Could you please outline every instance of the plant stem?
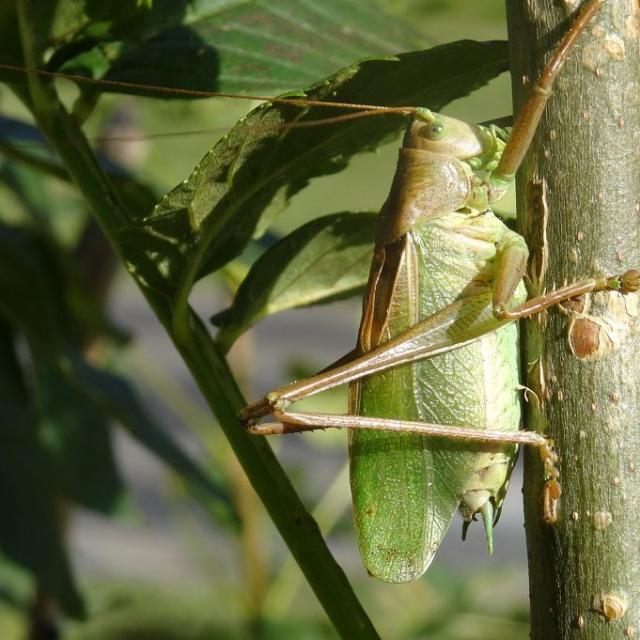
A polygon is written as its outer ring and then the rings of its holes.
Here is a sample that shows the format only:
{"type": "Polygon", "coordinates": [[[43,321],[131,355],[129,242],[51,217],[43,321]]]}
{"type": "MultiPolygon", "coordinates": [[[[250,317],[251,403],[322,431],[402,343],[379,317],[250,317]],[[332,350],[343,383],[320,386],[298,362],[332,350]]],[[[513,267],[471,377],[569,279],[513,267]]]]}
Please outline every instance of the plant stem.
{"type": "MultiPolygon", "coordinates": [[[[543,524],[540,503],[542,472],[534,454],[525,454],[525,514],[530,576],[532,640],[603,640],[635,637],[640,631],[640,565],[637,533],[640,528],[640,430],[640,349],[637,294],[599,293],[524,323],[523,347],[528,383],[539,399],[528,404],[528,426],[554,438],[560,458],[562,495],[556,524],[543,524]]],[[[580,40],[561,73],[518,180],[520,223],[531,249],[533,288],[538,290],[585,276],[621,273],[640,266],[639,220],[640,196],[640,8],[635,0],[608,0],[580,40]]],[[[580,3],[569,1],[538,0],[508,3],[515,105],[521,104],[533,78],[541,71],[545,58],[571,23],[566,19],[580,3]]]]}
{"type": "MultiPolygon", "coordinates": [[[[179,337],[175,334],[170,300],[146,287],[137,279],[139,287],[180,353],[222,428],[251,483],[339,634],[346,639],[377,638],[377,633],[356,597],[342,570],[329,551],[315,522],[302,503],[264,438],[249,436],[237,421],[237,412],[245,403],[224,357],[217,349],[201,320],[189,310],[187,330],[182,326],[179,337]]],[[[119,231],[131,218],[113,187],[102,171],[82,132],[60,103],[52,84],[32,74],[28,79],[34,116],[43,133],[64,162],[69,173],[84,196],[115,251],[120,257],[119,231]]],[[[38,66],[40,60],[34,59],[35,46],[28,18],[30,0],[23,0],[19,5],[20,27],[27,66],[38,66]]],[[[135,264],[128,269],[135,279],[135,264]]]]}

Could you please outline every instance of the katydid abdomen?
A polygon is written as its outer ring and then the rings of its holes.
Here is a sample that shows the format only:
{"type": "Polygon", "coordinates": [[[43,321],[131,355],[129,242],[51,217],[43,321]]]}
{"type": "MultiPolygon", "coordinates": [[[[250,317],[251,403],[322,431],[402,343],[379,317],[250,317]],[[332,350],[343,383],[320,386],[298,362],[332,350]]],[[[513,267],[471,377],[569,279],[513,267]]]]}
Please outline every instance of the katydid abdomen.
{"type": "MultiPolygon", "coordinates": [[[[485,445],[417,435],[353,430],[350,441],[351,479],[356,528],[362,557],[370,573],[385,581],[402,582],[418,578],[428,567],[458,507],[467,521],[489,501],[491,519],[502,503],[515,452],[513,445],[485,445]]],[[[479,429],[516,430],[521,426],[518,390],[517,329],[513,323],[454,351],[369,376],[352,386],[352,410],[361,415],[475,427],[479,429]]],[[[367,351],[413,325],[466,295],[491,297],[498,241],[511,232],[489,211],[478,213],[452,213],[419,223],[399,241],[397,272],[385,324],[379,331],[361,330],[370,343],[358,347],[367,351]]],[[[513,301],[518,304],[527,297],[521,284],[513,301]]]]}

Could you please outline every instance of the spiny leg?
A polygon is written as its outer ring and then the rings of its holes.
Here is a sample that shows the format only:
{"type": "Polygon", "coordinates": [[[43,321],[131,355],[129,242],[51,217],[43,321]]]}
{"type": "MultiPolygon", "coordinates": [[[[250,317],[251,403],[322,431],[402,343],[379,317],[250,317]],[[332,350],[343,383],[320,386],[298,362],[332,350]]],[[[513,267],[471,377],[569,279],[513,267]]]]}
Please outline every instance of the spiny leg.
{"type": "MultiPolygon", "coordinates": [[[[502,323],[533,314],[564,300],[595,290],[621,288],[614,283],[586,280],[528,302],[512,311],[507,307],[526,268],[527,256],[526,245],[514,244],[505,248],[501,257],[501,267],[493,292],[493,313],[498,322],[490,322],[454,339],[448,334],[460,310],[460,303],[455,303],[441,312],[419,323],[404,333],[377,348],[343,364],[345,358],[340,359],[341,365],[308,379],[279,388],[267,395],[264,399],[245,408],[239,416],[245,427],[254,424],[277,407],[284,408],[297,400],[391,367],[430,357],[462,346],[498,328],[502,323]]],[[[561,42],[534,88],[530,97],[519,115],[498,166],[491,175],[494,191],[494,199],[498,199],[511,181],[528,148],[549,95],[549,89],[574,42],[600,8],[601,0],[592,0],[583,5],[576,20],[561,42]]],[[[636,271],[634,278],[639,279],[636,271]]]]}
{"type": "Polygon", "coordinates": [[[565,61],[572,45],[601,7],[603,0],[592,0],[583,4],[573,25],[566,33],[544,70],[542,74],[532,87],[531,94],[519,112],[497,168],[492,172],[491,181],[496,183],[497,188],[500,192],[503,186],[511,182],[529,147],[547,102],[551,94],[551,87],[557,75],[565,61]]]}
{"type": "MultiPolygon", "coordinates": [[[[532,446],[538,449],[544,468],[545,484],[543,490],[543,518],[549,525],[557,520],[557,503],[562,491],[558,481],[559,473],[557,466],[558,458],[551,440],[538,433],[530,431],[516,431],[482,430],[476,428],[354,415],[341,415],[273,410],[272,415],[278,421],[249,426],[249,432],[258,435],[269,435],[321,430],[330,428],[347,429],[361,429],[413,434],[486,444],[511,444],[532,446]]],[[[488,523],[484,511],[485,528],[493,526],[493,521],[488,523]]]]}
{"type": "MultiPolygon", "coordinates": [[[[266,395],[263,399],[244,408],[240,413],[240,419],[245,427],[251,427],[264,417],[277,411],[283,411],[292,403],[310,396],[396,366],[421,360],[462,347],[514,320],[530,316],[561,302],[592,291],[607,290],[616,290],[624,293],[638,290],[640,286],[640,273],[631,269],[620,276],[580,281],[532,299],[512,310],[496,305],[496,296],[494,291],[492,304],[487,296],[462,299],[427,318],[380,346],[335,368],[314,376],[279,388],[266,395]]],[[[502,288],[498,301],[507,296],[507,292],[502,288]]]]}
{"type": "Polygon", "coordinates": [[[494,313],[497,318],[516,320],[532,316],[567,300],[589,293],[601,291],[618,291],[622,293],[634,292],[640,289],[640,272],[633,270],[629,270],[618,276],[586,279],[573,283],[551,291],[527,301],[515,308],[510,310],[501,302],[496,303],[494,298],[494,313]]]}
{"type": "MultiPolygon", "coordinates": [[[[487,431],[464,427],[355,416],[345,416],[287,412],[286,407],[295,401],[333,387],[397,365],[412,362],[458,348],[515,319],[533,315],[560,302],[588,292],[603,290],[616,290],[624,293],[638,290],[640,286],[640,273],[632,269],[621,276],[580,281],[532,299],[510,311],[485,304],[489,320],[461,332],[457,339],[451,334],[459,315],[472,300],[461,300],[419,323],[394,339],[372,351],[315,377],[283,387],[269,394],[261,401],[245,408],[239,416],[251,433],[264,435],[330,428],[343,428],[393,431],[479,442],[493,442],[507,444],[529,444],[538,448],[544,465],[543,516],[546,523],[554,523],[557,518],[557,504],[562,490],[558,481],[557,457],[551,441],[538,433],[525,431],[507,433],[498,431],[487,431]],[[258,421],[269,413],[280,422],[257,425],[258,421]]],[[[477,305],[470,307],[477,311],[477,305]]]]}

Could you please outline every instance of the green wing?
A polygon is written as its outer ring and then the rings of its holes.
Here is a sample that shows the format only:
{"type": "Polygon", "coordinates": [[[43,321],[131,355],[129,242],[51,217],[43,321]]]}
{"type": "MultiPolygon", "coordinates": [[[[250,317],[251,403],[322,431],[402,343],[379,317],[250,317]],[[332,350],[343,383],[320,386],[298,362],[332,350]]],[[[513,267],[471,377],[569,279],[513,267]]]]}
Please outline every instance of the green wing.
{"type": "MultiPolygon", "coordinates": [[[[357,538],[364,564],[373,576],[389,582],[405,582],[419,578],[429,565],[450,523],[459,501],[455,494],[447,490],[436,490],[433,455],[424,438],[416,435],[365,431],[355,431],[350,434],[351,483],[357,538]]],[[[415,267],[415,249],[410,233],[392,244],[377,248],[367,292],[358,346],[361,351],[367,351],[416,323],[419,318],[417,300],[419,284],[415,267]]],[[[421,409],[418,375],[421,367],[419,363],[405,365],[367,377],[351,387],[351,410],[358,414],[412,420],[424,420],[421,409]]]]}
{"type": "MultiPolygon", "coordinates": [[[[363,354],[414,326],[413,353],[421,349],[421,335],[429,342],[467,343],[454,349],[440,350],[440,354],[371,375],[352,386],[351,411],[363,415],[486,429],[518,430],[520,418],[516,353],[517,327],[496,321],[491,310],[492,283],[494,278],[496,238],[502,231],[494,216],[482,215],[468,221],[457,213],[439,221],[425,222],[396,241],[376,248],[359,336],[358,350],[363,354]]],[[[493,508],[500,508],[515,448],[396,433],[355,431],[350,440],[351,480],[356,528],[362,557],[371,574],[392,583],[417,579],[429,566],[460,503],[467,519],[491,496],[493,508]]],[[[517,302],[525,296],[524,288],[517,294],[517,302]]]]}

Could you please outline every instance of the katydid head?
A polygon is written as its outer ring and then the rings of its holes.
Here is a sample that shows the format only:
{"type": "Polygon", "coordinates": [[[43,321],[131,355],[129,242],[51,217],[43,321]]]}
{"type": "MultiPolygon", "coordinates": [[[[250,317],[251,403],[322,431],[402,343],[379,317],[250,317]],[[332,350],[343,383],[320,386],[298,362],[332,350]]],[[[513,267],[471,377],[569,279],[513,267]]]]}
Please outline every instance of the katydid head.
{"type": "Polygon", "coordinates": [[[460,160],[467,160],[484,153],[484,142],[479,127],[454,118],[433,112],[427,109],[420,109],[416,114],[413,126],[409,128],[405,137],[404,146],[408,148],[414,148],[450,156],[460,160]]]}
{"type": "Polygon", "coordinates": [[[418,109],[413,124],[407,131],[404,142],[404,147],[419,149],[449,156],[465,162],[475,171],[492,171],[498,164],[508,136],[507,132],[493,124],[489,126],[472,124],[425,109],[418,109]]]}
{"type": "MultiPolygon", "coordinates": [[[[488,180],[500,161],[508,136],[506,131],[495,125],[475,125],[422,108],[415,111],[414,117],[405,134],[403,145],[405,152],[412,150],[419,153],[434,154],[433,158],[440,158],[437,164],[445,166],[459,178],[457,184],[464,193],[458,191],[455,195],[463,195],[462,200],[447,199],[445,209],[423,205],[420,216],[414,216],[410,219],[432,217],[440,213],[465,208],[469,211],[485,210],[490,203],[501,198],[510,182],[489,185],[488,180]]],[[[452,185],[451,176],[446,183],[452,185]]]]}

